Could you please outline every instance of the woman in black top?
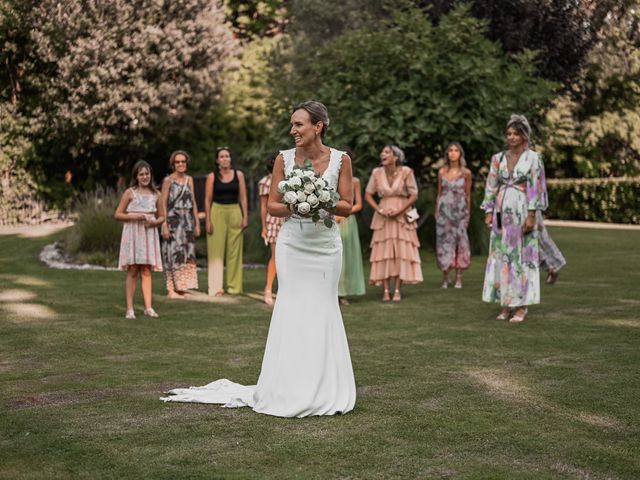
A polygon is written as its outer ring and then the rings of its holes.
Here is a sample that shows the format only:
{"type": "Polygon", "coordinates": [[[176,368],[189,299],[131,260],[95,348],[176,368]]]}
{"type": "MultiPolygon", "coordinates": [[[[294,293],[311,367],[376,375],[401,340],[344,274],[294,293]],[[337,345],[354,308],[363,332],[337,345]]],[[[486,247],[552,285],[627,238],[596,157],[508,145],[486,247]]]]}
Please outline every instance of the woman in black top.
{"type": "Polygon", "coordinates": [[[224,265],[227,269],[226,291],[231,294],[237,294],[243,292],[242,271],[243,231],[248,227],[247,193],[245,178],[242,172],[231,167],[231,153],[228,147],[217,148],[217,171],[211,173],[207,176],[205,193],[205,208],[208,260],[208,294],[214,296],[223,296],[225,291],[223,280],[224,265]]]}

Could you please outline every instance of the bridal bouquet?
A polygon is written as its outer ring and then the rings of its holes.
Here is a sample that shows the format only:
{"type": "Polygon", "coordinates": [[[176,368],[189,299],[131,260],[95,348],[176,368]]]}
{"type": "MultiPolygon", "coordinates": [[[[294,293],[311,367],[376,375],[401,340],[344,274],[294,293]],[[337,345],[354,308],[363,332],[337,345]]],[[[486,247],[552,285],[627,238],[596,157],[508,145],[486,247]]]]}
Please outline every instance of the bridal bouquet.
{"type": "Polygon", "coordinates": [[[334,219],[326,212],[334,209],[340,197],[333,187],[313,170],[311,163],[307,158],[302,166],[295,165],[290,173],[278,185],[278,191],[283,194],[283,202],[295,213],[301,216],[311,218],[315,224],[322,219],[325,226],[329,228],[333,227],[334,219]]]}

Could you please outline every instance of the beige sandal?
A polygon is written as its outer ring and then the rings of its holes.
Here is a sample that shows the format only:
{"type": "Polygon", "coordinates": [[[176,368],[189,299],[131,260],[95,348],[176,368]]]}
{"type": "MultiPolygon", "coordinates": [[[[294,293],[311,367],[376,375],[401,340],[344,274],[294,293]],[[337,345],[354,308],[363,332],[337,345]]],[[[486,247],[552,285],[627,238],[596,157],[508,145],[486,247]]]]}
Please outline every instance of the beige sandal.
{"type": "Polygon", "coordinates": [[[510,318],[509,323],[519,323],[525,320],[528,311],[527,307],[526,309],[525,307],[520,315],[514,315],[510,318]]]}
{"type": "Polygon", "coordinates": [[[384,291],[382,301],[384,302],[388,302],[391,300],[390,296],[389,291],[388,289],[384,289],[384,291]]]}

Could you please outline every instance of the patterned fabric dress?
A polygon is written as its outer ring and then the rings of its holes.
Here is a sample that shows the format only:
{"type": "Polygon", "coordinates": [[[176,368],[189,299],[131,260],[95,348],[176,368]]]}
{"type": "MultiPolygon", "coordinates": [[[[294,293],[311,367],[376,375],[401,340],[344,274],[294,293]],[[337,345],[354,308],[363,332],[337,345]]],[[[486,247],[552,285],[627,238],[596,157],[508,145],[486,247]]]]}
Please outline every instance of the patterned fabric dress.
{"type": "MultiPolygon", "coordinates": [[[[128,221],[124,222],[122,233],[118,267],[122,270],[127,270],[130,265],[150,265],[154,271],[162,271],[162,264],[160,248],[158,228],[156,227],[145,228],[144,221],[128,221]]],[[[128,205],[126,211],[128,213],[144,213],[154,218],[157,210],[157,194],[142,195],[138,193],[136,189],[132,188],[131,190],[133,198],[128,205]]]]}
{"type": "Polygon", "coordinates": [[[543,163],[537,153],[527,149],[521,154],[510,176],[505,153],[492,156],[490,171],[486,185],[484,201],[481,207],[485,212],[494,214],[490,240],[490,249],[486,266],[482,299],[486,302],[498,302],[504,307],[517,307],[540,303],[539,253],[538,230],[534,229],[531,233],[524,235],[521,231],[529,210],[545,210],[547,206],[547,195],[543,163]]]}
{"type": "MultiPolygon", "coordinates": [[[[372,219],[371,226],[373,233],[371,243],[371,253],[370,257],[371,267],[369,282],[379,286],[385,278],[398,277],[404,283],[415,284],[423,281],[419,251],[420,244],[416,232],[417,227],[416,222],[407,222],[403,213],[391,219],[375,212],[372,219]]],[[[406,166],[398,167],[396,178],[389,184],[384,167],[378,167],[374,169],[365,191],[373,195],[377,193],[380,198],[379,204],[382,209],[399,208],[406,202],[406,198],[412,193],[417,193],[417,185],[412,169],[406,166]]]]}
{"type": "Polygon", "coordinates": [[[547,271],[557,272],[566,265],[566,261],[563,255],[549,234],[544,224],[544,220],[541,212],[537,212],[537,225],[539,232],[540,264],[541,268],[547,271]]]}
{"type": "Polygon", "coordinates": [[[467,269],[470,264],[470,249],[467,228],[470,213],[467,206],[466,195],[466,181],[464,175],[450,181],[442,175],[441,182],[441,192],[437,208],[436,223],[437,247],[437,265],[442,272],[451,269],[467,269]]]}
{"type": "MultiPolygon", "coordinates": [[[[267,211],[265,224],[266,222],[267,237],[265,241],[267,245],[276,243],[277,236],[285,219],[284,217],[273,217],[267,211]]],[[[272,175],[270,174],[261,179],[258,184],[259,196],[268,196],[271,187],[272,175]]]]}
{"type": "Polygon", "coordinates": [[[198,283],[196,267],[195,231],[195,219],[193,213],[194,200],[189,185],[187,176],[183,185],[172,179],[170,185],[167,206],[167,224],[170,235],[169,241],[162,241],[162,251],[167,291],[184,291],[188,289],[198,289],[198,283]]]}

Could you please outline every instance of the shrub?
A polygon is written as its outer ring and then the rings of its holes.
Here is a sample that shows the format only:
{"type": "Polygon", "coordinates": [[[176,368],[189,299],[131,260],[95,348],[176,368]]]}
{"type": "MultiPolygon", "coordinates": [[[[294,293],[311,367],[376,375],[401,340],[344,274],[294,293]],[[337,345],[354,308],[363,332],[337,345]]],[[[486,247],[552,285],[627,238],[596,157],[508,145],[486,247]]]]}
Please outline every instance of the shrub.
{"type": "Polygon", "coordinates": [[[115,220],[113,216],[120,199],[120,195],[112,189],[99,188],[94,191],[81,194],[75,201],[74,210],[77,217],[77,222],[68,232],[64,240],[65,253],[73,259],[85,263],[92,263],[107,266],[113,266],[117,264],[122,228],[121,224],[115,220]]]}
{"type": "Polygon", "coordinates": [[[547,214],[550,218],[565,220],[579,220],[615,223],[640,224],[640,177],[622,177],[618,178],[568,179],[553,179],[547,181],[550,203],[547,214]]]}

